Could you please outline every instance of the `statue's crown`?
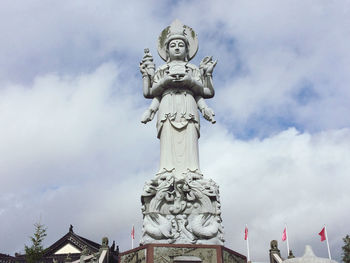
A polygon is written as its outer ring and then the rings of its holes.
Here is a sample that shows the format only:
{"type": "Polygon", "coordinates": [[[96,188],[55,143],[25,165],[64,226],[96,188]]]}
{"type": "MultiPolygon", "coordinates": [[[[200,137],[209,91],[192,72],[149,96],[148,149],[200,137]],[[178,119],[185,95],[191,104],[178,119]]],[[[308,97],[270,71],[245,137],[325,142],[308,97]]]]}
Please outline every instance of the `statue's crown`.
{"type": "Polygon", "coordinates": [[[166,45],[168,45],[169,42],[174,39],[181,39],[185,41],[188,46],[189,43],[186,32],[185,27],[178,19],[177,19],[173,21],[169,28],[166,39],[164,43],[166,45]]]}
{"type": "Polygon", "coordinates": [[[195,55],[198,49],[198,41],[197,36],[193,29],[183,24],[177,19],[172,22],[170,26],[166,27],[161,33],[158,39],[158,52],[162,59],[166,61],[166,52],[167,46],[170,41],[174,39],[182,39],[186,44],[188,49],[189,55],[189,59],[193,58],[195,55]]]}

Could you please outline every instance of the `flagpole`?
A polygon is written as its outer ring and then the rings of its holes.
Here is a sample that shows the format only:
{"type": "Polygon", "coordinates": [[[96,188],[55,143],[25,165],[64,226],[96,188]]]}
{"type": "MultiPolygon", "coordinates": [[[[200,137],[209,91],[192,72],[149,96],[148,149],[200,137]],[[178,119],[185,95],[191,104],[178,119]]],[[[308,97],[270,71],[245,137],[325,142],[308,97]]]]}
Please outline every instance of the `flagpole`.
{"type": "Polygon", "coordinates": [[[131,237],[132,245],[132,250],[134,247],[134,241],[133,243],[134,239],[134,224],[132,227],[132,233],[131,237]]]}
{"type": "Polygon", "coordinates": [[[325,233],[327,245],[329,258],[331,261],[331,256],[329,244],[328,239],[326,227],[326,224],[324,228],[325,228],[325,233]]]}
{"type": "MultiPolygon", "coordinates": [[[[249,234],[247,234],[247,240],[246,238],[247,244],[247,262],[250,262],[250,258],[249,243],[249,234]]],[[[248,229],[247,224],[246,225],[246,229],[248,229]]]]}
{"type": "Polygon", "coordinates": [[[288,233],[287,226],[285,223],[286,234],[287,248],[287,259],[289,255],[289,250],[290,252],[289,248],[289,244],[288,233]]]}

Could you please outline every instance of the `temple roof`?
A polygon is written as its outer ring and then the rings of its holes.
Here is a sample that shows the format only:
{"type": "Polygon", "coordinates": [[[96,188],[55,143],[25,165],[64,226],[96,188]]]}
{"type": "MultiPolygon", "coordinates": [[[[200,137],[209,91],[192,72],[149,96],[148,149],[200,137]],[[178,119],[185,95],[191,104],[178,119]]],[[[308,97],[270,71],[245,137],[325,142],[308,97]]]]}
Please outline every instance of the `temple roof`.
{"type": "Polygon", "coordinates": [[[15,258],[7,254],[0,253],[0,263],[10,263],[14,261],[15,259],[15,258]]]}
{"type": "Polygon", "coordinates": [[[68,233],[61,238],[45,250],[44,255],[44,257],[49,256],[56,254],[79,253],[80,253],[86,248],[88,253],[94,253],[98,251],[101,246],[101,245],[85,238],[78,235],[74,233],[73,228],[72,226],[71,226],[68,233]]]}

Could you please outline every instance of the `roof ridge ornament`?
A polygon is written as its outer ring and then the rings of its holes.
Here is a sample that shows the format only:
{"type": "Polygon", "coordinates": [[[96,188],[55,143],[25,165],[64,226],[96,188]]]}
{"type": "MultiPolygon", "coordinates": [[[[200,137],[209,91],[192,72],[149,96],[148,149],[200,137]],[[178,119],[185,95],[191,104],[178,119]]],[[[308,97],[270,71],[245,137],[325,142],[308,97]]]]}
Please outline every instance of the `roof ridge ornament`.
{"type": "Polygon", "coordinates": [[[289,258],[283,261],[283,263],[311,263],[309,262],[318,263],[337,263],[337,261],[329,259],[330,258],[322,258],[315,255],[310,245],[306,245],[304,255],[301,257],[299,257],[289,258]]]}
{"type": "Polygon", "coordinates": [[[186,25],[182,24],[181,20],[175,19],[170,26],[166,27],[161,33],[158,39],[158,53],[161,58],[165,61],[167,61],[167,54],[166,50],[169,42],[174,39],[181,39],[185,41],[187,45],[188,49],[188,60],[191,60],[196,54],[198,50],[198,40],[197,35],[194,30],[190,27],[186,25]]]}
{"type": "Polygon", "coordinates": [[[306,245],[305,250],[303,257],[316,257],[310,245],[306,245]]]}

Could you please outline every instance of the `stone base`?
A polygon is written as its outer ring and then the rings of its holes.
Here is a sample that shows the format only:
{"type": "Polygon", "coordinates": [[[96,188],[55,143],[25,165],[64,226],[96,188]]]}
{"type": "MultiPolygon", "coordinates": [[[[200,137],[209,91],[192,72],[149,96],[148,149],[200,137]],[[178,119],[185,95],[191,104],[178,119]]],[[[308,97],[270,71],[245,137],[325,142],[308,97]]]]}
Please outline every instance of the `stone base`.
{"type": "Polygon", "coordinates": [[[150,244],[185,244],[224,245],[224,237],[220,206],[219,186],[212,180],[208,179],[204,179],[202,175],[191,172],[179,176],[174,173],[171,172],[156,176],[153,180],[146,182],[141,197],[143,217],[143,223],[142,234],[140,242],[141,245],[150,244]]]}
{"type": "Polygon", "coordinates": [[[202,245],[180,244],[148,244],[119,254],[119,263],[161,263],[165,262],[180,263],[200,262],[205,263],[246,263],[247,261],[246,257],[238,253],[223,246],[217,245],[202,245]]]}

